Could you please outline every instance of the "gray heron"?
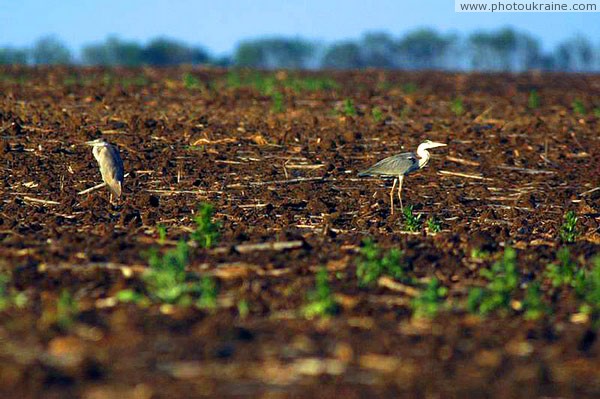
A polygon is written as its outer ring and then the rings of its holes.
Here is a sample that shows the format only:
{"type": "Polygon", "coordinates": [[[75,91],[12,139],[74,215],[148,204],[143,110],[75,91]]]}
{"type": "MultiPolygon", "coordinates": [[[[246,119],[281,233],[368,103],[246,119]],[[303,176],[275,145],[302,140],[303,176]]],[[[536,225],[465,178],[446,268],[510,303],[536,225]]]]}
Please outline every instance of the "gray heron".
{"type": "Polygon", "coordinates": [[[111,192],[110,199],[111,205],[113,195],[118,198],[121,196],[124,173],[123,163],[117,148],[101,138],[84,143],[93,147],[92,152],[95,158],[98,163],[102,178],[104,182],[111,192]]]}
{"type": "Polygon", "coordinates": [[[394,197],[393,193],[397,183],[399,183],[398,192],[398,196],[402,210],[403,208],[401,192],[403,183],[404,176],[414,172],[423,168],[427,165],[430,159],[430,153],[426,150],[447,145],[443,143],[434,142],[426,140],[418,146],[416,153],[410,152],[403,153],[391,156],[380,161],[366,170],[359,172],[358,177],[369,176],[378,176],[394,178],[394,182],[390,194],[392,216],[394,212],[394,197]]]}

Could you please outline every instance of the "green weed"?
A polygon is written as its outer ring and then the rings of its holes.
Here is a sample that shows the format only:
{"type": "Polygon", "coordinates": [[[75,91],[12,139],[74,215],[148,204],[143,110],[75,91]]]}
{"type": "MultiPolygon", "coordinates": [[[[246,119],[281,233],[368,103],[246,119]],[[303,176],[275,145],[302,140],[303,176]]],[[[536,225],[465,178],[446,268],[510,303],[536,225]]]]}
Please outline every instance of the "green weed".
{"type": "Polygon", "coordinates": [[[457,117],[462,115],[464,112],[464,106],[463,102],[461,98],[456,98],[452,100],[451,105],[451,110],[457,117]]]}
{"type": "Polygon", "coordinates": [[[66,290],[62,290],[56,304],[56,322],[57,326],[64,330],[68,330],[75,322],[75,320],[79,314],[79,305],[71,293],[66,290]]]}
{"type": "Polygon", "coordinates": [[[372,110],[372,116],[375,122],[380,122],[382,119],[383,121],[383,114],[382,110],[378,107],[374,107],[372,110]]]}
{"type": "Polygon", "coordinates": [[[584,104],[580,99],[577,99],[572,102],[572,108],[574,113],[581,116],[585,115],[587,112],[586,108],[584,104]]]}
{"type": "Polygon", "coordinates": [[[345,99],[343,102],[343,106],[342,111],[345,116],[356,116],[357,112],[353,102],[351,99],[345,99]]]}
{"type": "Polygon", "coordinates": [[[431,216],[431,217],[427,219],[426,223],[428,231],[431,233],[437,233],[441,231],[442,229],[441,223],[435,216],[431,216]]]}
{"type": "Polygon", "coordinates": [[[594,116],[597,118],[600,118],[600,107],[596,108],[595,108],[593,112],[594,112],[594,116]]]}
{"type": "Polygon", "coordinates": [[[197,302],[197,306],[202,309],[212,309],[216,308],[217,302],[217,287],[215,281],[211,278],[206,276],[201,279],[200,284],[200,288],[201,292],[200,297],[197,302]]]}
{"type": "Polygon", "coordinates": [[[580,285],[576,286],[576,290],[583,303],[580,307],[580,311],[583,313],[590,314],[596,323],[600,317],[600,256],[596,256],[592,261],[592,269],[585,273],[585,277],[582,280],[580,285]]]}
{"type": "Polygon", "coordinates": [[[183,76],[182,79],[185,88],[189,90],[193,90],[202,88],[201,87],[201,81],[196,77],[187,71],[183,76]]]}
{"type": "Polygon", "coordinates": [[[441,285],[437,278],[433,278],[419,296],[415,298],[411,301],[411,306],[415,317],[420,317],[431,318],[435,317],[444,306],[446,297],[448,292],[447,288],[441,285]]]}
{"type": "Polygon", "coordinates": [[[20,308],[25,306],[27,302],[27,297],[25,293],[21,292],[14,292],[10,287],[11,277],[6,274],[0,273],[0,312],[12,306],[15,306],[20,308]]]}
{"type": "Polygon", "coordinates": [[[550,313],[550,309],[543,300],[543,295],[540,286],[540,282],[532,282],[528,287],[526,291],[524,299],[522,303],[522,308],[524,312],[524,318],[527,320],[537,320],[545,315],[550,313]]]}
{"type": "Polygon", "coordinates": [[[359,286],[364,287],[369,286],[376,282],[381,275],[388,275],[396,279],[408,281],[407,268],[402,262],[403,252],[397,249],[391,249],[385,255],[372,240],[368,239],[363,242],[357,262],[356,274],[358,279],[359,286]]]}
{"type": "Polygon", "coordinates": [[[487,259],[490,255],[491,254],[487,251],[480,248],[472,248],[470,254],[471,258],[476,259],[482,259],[480,260],[487,259]]]}
{"type": "Polygon", "coordinates": [[[167,230],[165,225],[160,224],[158,225],[157,226],[157,230],[159,238],[158,240],[159,244],[164,245],[165,242],[167,237],[167,230]]]}
{"type": "Polygon", "coordinates": [[[412,94],[416,92],[417,90],[418,89],[416,84],[411,82],[403,85],[403,92],[406,94],[412,94]]]}
{"type": "Polygon", "coordinates": [[[213,221],[214,208],[211,204],[205,203],[201,203],[194,219],[196,226],[196,230],[191,234],[191,238],[202,248],[211,248],[217,241],[220,235],[219,232],[219,223],[213,221]]]}
{"type": "Polygon", "coordinates": [[[237,308],[239,316],[243,319],[247,317],[249,317],[248,316],[250,312],[249,302],[243,299],[237,303],[237,308]]]}
{"type": "Polygon", "coordinates": [[[308,318],[321,317],[325,317],[333,315],[337,313],[339,309],[337,304],[334,299],[328,280],[327,270],[324,267],[320,268],[315,277],[315,289],[308,293],[308,303],[304,306],[303,311],[304,316],[308,318]]]}
{"type": "Polygon", "coordinates": [[[415,232],[420,230],[422,223],[421,219],[423,214],[414,215],[412,205],[408,205],[403,207],[404,226],[407,231],[415,232]]]}
{"type": "Polygon", "coordinates": [[[530,91],[528,99],[528,105],[529,109],[533,109],[531,110],[538,109],[540,106],[540,97],[537,91],[537,90],[534,89],[530,91]]]}
{"type": "Polygon", "coordinates": [[[272,103],[271,107],[271,111],[274,113],[282,113],[284,110],[284,96],[281,92],[277,91],[275,91],[271,96],[272,103]]]}
{"type": "Polygon", "coordinates": [[[578,237],[579,233],[577,229],[577,223],[578,219],[574,211],[568,211],[564,216],[564,221],[560,229],[559,233],[560,237],[563,242],[570,243],[575,242],[576,238],[578,237]]]}
{"type": "Polygon", "coordinates": [[[185,268],[188,262],[189,250],[186,242],[182,240],[178,242],[176,248],[167,250],[162,256],[156,248],[150,249],[148,257],[149,268],[143,276],[148,294],[153,301],[161,303],[188,305],[191,303],[190,294],[200,294],[201,290],[200,286],[196,283],[190,283],[186,281],[186,273],[185,268]]]}
{"type": "Polygon", "coordinates": [[[231,71],[227,74],[226,79],[226,86],[229,88],[233,89],[237,89],[241,87],[242,85],[242,81],[240,73],[236,71],[231,71]]]}
{"type": "Polygon", "coordinates": [[[571,258],[569,249],[566,247],[562,247],[557,254],[558,263],[554,263],[547,265],[545,275],[551,282],[554,287],[569,286],[575,287],[581,285],[581,281],[585,278],[584,270],[578,267],[576,263],[571,258]]]}
{"type": "Polygon", "coordinates": [[[481,276],[488,280],[487,287],[481,287],[471,288],[468,295],[467,303],[467,307],[469,311],[483,315],[488,314],[499,309],[506,310],[510,309],[510,304],[511,296],[518,286],[519,276],[516,265],[516,251],[508,246],[504,252],[503,257],[498,261],[494,263],[491,269],[484,269],[480,271],[481,276]]]}

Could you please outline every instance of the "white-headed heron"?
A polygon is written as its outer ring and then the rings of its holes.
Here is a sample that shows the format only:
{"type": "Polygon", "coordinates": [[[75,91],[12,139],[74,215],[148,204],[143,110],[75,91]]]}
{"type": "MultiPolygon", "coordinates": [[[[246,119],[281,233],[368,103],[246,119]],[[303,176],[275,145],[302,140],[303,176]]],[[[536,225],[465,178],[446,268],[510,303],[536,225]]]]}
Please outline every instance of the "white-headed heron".
{"type": "Polygon", "coordinates": [[[430,153],[426,150],[434,148],[446,146],[446,144],[426,140],[418,146],[416,153],[410,152],[403,153],[391,156],[380,161],[371,167],[363,171],[359,172],[358,176],[378,176],[394,178],[394,182],[390,192],[391,208],[391,214],[394,214],[394,203],[393,192],[397,183],[399,183],[398,192],[398,197],[400,201],[401,209],[403,209],[401,192],[404,176],[421,169],[427,165],[430,159],[430,153]]]}
{"type": "Polygon", "coordinates": [[[124,174],[124,170],[123,163],[117,148],[100,138],[92,141],[86,142],[86,144],[92,146],[93,148],[92,152],[99,165],[100,171],[104,182],[108,187],[111,193],[110,198],[111,204],[113,195],[118,198],[121,197],[124,174]]]}

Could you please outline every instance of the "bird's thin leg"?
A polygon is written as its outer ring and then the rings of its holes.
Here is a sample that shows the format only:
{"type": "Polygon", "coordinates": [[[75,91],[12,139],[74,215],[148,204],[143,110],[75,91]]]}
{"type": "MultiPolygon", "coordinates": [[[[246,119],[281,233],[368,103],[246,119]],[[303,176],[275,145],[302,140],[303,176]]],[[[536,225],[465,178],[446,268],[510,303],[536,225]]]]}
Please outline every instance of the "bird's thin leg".
{"type": "Polygon", "coordinates": [[[404,175],[400,175],[398,179],[399,180],[398,195],[400,202],[401,208],[402,213],[403,211],[403,207],[401,191],[402,189],[404,175]]]}
{"type": "Polygon", "coordinates": [[[397,183],[397,179],[394,179],[393,186],[390,192],[391,209],[391,213],[393,216],[394,212],[394,190],[397,183]]]}

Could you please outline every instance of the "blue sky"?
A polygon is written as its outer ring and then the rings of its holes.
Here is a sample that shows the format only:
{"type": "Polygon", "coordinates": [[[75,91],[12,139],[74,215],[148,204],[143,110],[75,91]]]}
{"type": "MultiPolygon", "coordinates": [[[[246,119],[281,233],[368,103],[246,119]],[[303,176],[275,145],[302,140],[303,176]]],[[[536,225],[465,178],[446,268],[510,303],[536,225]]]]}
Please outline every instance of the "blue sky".
{"type": "Polygon", "coordinates": [[[27,46],[43,35],[54,34],[75,50],[87,43],[100,41],[110,34],[115,34],[122,38],[144,42],[153,37],[163,35],[182,40],[191,44],[201,44],[215,54],[231,52],[240,39],[274,35],[298,36],[330,42],[341,39],[356,38],[366,31],[386,31],[396,36],[419,27],[433,27],[444,33],[467,33],[477,29],[492,29],[509,25],[533,34],[542,39],[546,49],[563,39],[579,34],[587,36],[596,44],[600,44],[600,13],[506,13],[484,14],[454,13],[454,0],[236,0],[193,1],[189,0],[101,0],[62,0],[58,1],[38,0],[0,0],[0,45],[27,46]]]}

